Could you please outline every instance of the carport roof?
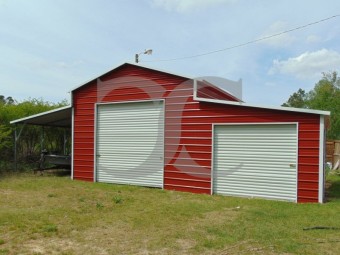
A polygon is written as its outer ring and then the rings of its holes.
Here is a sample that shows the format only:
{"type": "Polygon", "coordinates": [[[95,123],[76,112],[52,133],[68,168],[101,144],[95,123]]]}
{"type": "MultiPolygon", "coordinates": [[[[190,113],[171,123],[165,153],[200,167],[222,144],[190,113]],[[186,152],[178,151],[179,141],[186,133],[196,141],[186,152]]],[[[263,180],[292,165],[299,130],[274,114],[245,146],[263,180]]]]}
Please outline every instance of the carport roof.
{"type": "Polygon", "coordinates": [[[46,126],[65,127],[70,128],[72,123],[72,106],[67,106],[55,109],[41,113],[30,116],[23,118],[11,121],[10,124],[24,124],[35,125],[46,126]]]}

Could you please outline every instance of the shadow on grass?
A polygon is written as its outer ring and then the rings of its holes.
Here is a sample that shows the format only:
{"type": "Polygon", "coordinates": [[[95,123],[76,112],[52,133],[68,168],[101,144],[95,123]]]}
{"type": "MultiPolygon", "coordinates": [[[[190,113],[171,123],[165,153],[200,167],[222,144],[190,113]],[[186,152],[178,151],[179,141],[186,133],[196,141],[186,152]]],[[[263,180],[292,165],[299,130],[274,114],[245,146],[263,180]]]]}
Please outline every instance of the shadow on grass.
{"type": "Polygon", "coordinates": [[[42,171],[43,176],[44,175],[53,176],[63,177],[65,176],[69,176],[71,175],[71,171],[70,169],[66,169],[52,168],[54,169],[49,169],[42,171]]]}
{"type": "Polygon", "coordinates": [[[27,170],[16,170],[18,171],[10,170],[6,170],[0,169],[0,179],[3,178],[13,176],[23,176],[27,175],[42,176],[55,176],[60,177],[71,176],[71,170],[66,168],[62,168],[54,167],[55,168],[51,168],[43,170],[38,169],[34,168],[27,170]]]}

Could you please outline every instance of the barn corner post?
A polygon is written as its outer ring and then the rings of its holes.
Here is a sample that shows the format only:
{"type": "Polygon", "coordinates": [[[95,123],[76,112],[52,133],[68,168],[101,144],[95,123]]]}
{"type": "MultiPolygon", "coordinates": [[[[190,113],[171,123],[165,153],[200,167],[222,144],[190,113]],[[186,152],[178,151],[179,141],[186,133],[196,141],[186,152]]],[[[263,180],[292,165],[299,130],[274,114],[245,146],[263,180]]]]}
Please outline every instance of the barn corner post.
{"type": "Polygon", "coordinates": [[[322,115],[320,115],[320,119],[319,136],[319,187],[318,202],[320,203],[324,203],[325,197],[325,180],[326,176],[325,172],[325,168],[326,152],[325,154],[326,146],[326,141],[325,122],[325,117],[322,115]]]}

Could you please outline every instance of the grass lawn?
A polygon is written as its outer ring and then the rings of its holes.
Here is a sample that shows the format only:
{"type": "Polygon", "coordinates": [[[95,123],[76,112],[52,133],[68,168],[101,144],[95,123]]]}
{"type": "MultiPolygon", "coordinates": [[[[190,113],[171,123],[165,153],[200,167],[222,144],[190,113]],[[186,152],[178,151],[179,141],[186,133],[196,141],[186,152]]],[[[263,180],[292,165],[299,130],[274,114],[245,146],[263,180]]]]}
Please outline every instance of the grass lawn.
{"type": "Polygon", "coordinates": [[[68,178],[51,175],[39,176],[31,174],[21,174],[19,175],[0,176],[0,254],[209,254],[340,254],[340,174],[334,174],[329,177],[328,202],[324,204],[300,204],[254,199],[201,195],[138,187],[73,181],[68,178]],[[339,229],[325,229],[303,230],[307,227],[322,226],[333,227],[339,229]]]}

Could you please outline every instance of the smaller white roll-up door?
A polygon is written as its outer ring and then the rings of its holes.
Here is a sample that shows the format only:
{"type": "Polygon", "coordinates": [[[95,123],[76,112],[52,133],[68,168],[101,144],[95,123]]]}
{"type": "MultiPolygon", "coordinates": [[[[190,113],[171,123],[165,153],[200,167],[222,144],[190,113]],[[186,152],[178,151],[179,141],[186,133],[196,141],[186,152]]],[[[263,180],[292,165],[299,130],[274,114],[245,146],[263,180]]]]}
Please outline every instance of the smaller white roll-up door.
{"type": "Polygon", "coordinates": [[[214,129],[213,174],[213,192],[217,194],[236,196],[258,197],[281,200],[296,201],[297,197],[297,124],[246,124],[244,125],[216,125],[214,129]]]}
{"type": "Polygon", "coordinates": [[[164,114],[163,101],[149,101],[147,102],[139,102],[108,104],[97,105],[96,147],[96,181],[101,182],[123,184],[128,184],[153,187],[163,187],[163,167],[164,135],[164,114]]]}

